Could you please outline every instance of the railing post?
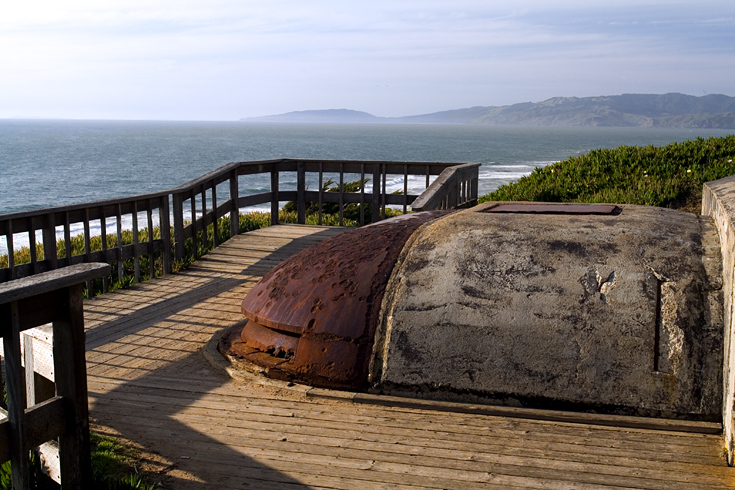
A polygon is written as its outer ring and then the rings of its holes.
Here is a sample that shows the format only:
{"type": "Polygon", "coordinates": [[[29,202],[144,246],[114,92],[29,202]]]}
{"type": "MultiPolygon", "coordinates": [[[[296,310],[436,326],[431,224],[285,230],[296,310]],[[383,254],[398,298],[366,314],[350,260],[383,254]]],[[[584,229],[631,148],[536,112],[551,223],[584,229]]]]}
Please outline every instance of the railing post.
{"type": "MultiPolygon", "coordinates": [[[[122,282],[124,275],[123,253],[122,234],[122,208],[119,202],[116,207],[116,225],[117,247],[117,251],[118,259],[117,263],[118,273],[118,280],[122,282]]],[[[65,242],[68,246],[69,242],[68,233],[69,226],[68,211],[66,215],[65,242]]],[[[71,265],[71,261],[67,264],[71,265]]]]}
{"type": "MultiPolygon", "coordinates": [[[[106,219],[105,210],[104,206],[100,206],[100,227],[101,249],[104,261],[109,263],[111,261],[108,255],[107,228],[107,224],[106,219]]],[[[102,279],[103,285],[103,293],[109,292],[110,278],[106,276],[102,279]]],[[[45,236],[44,241],[45,243],[45,236]]]]}
{"type": "Polygon", "coordinates": [[[152,215],[153,207],[153,199],[146,199],[146,211],[148,230],[148,240],[147,247],[148,251],[149,273],[149,279],[153,279],[155,276],[155,261],[154,257],[155,253],[154,246],[154,231],[152,215]]]}
{"type": "Polygon", "coordinates": [[[34,217],[29,217],[27,220],[29,243],[30,259],[33,270],[33,274],[38,273],[37,254],[36,245],[35,222],[34,217]]]}
{"type": "Polygon", "coordinates": [[[43,227],[43,238],[44,258],[47,262],[50,271],[57,268],[57,245],[55,229],[55,214],[50,214],[46,216],[46,221],[43,227]]]}
{"type": "Polygon", "coordinates": [[[380,199],[381,179],[380,164],[376,162],[377,163],[373,163],[373,184],[372,189],[373,189],[371,202],[372,208],[372,222],[374,223],[380,220],[380,199]]]}
{"type": "Polygon", "coordinates": [[[318,186],[318,225],[323,225],[323,163],[321,160],[319,163],[318,186]]]}
{"type": "Polygon", "coordinates": [[[9,280],[13,280],[15,278],[14,269],[14,262],[15,256],[14,251],[13,228],[13,221],[11,218],[7,223],[7,232],[6,239],[8,262],[9,280]]]}
{"type": "Polygon", "coordinates": [[[380,219],[386,219],[386,199],[387,191],[386,187],[387,173],[387,166],[384,162],[381,166],[382,166],[382,179],[381,202],[381,208],[380,219]]]}
{"type": "Polygon", "coordinates": [[[300,161],[297,164],[297,223],[301,224],[305,224],[305,212],[306,208],[305,197],[305,175],[304,162],[300,161]]]}
{"type": "Polygon", "coordinates": [[[339,220],[339,226],[343,226],[344,222],[344,164],[340,163],[339,189],[339,210],[338,214],[339,220]]]}
{"type": "Polygon", "coordinates": [[[276,168],[271,171],[271,225],[277,225],[279,222],[279,202],[278,198],[279,186],[279,164],[275,163],[276,168]]]}
{"type": "Polygon", "coordinates": [[[360,211],[359,222],[360,226],[364,226],[364,218],[365,196],[365,167],[364,163],[361,163],[360,168],[361,168],[360,187],[360,211]]]}
{"type": "Polygon", "coordinates": [[[473,178],[472,176],[471,182],[470,201],[470,205],[473,206],[477,205],[478,197],[479,170],[479,168],[475,168],[473,178]]]}
{"type": "Polygon", "coordinates": [[[208,249],[209,251],[208,229],[207,218],[207,196],[206,189],[207,191],[206,183],[203,183],[201,187],[202,191],[201,193],[202,197],[202,217],[201,221],[202,231],[202,245],[203,253],[204,255],[208,249]]]}
{"type": "Polygon", "coordinates": [[[137,202],[133,200],[132,205],[132,227],[133,249],[134,273],[135,283],[140,283],[140,263],[138,247],[139,241],[138,209],[137,202]]]}
{"type": "Polygon", "coordinates": [[[173,209],[174,231],[175,255],[175,259],[178,261],[183,261],[185,254],[184,225],[183,210],[183,193],[173,193],[173,209]]]}
{"type": "Polygon", "coordinates": [[[159,207],[159,221],[160,233],[163,244],[162,257],[162,270],[163,274],[170,274],[172,271],[172,262],[171,258],[172,254],[171,245],[171,231],[170,220],[169,195],[161,196],[161,207],[159,207]]]}
{"type": "Polygon", "coordinates": [[[213,217],[212,221],[213,229],[213,248],[219,247],[219,239],[218,232],[219,234],[218,223],[218,213],[217,194],[216,190],[218,185],[213,181],[211,190],[212,200],[212,209],[213,217]]]}
{"type": "Polygon", "coordinates": [[[6,374],[6,387],[8,398],[8,420],[10,424],[11,460],[13,489],[24,490],[28,488],[28,466],[29,462],[28,453],[22,449],[27,446],[26,439],[26,429],[24,421],[24,411],[26,403],[25,392],[25,378],[22,372],[20,345],[20,321],[17,300],[10,303],[10,322],[8,335],[3,335],[4,351],[6,374]]]}
{"type": "Polygon", "coordinates": [[[408,165],[404,163],[404,177],[403,200],[403,214],[406,214],[408,205],[407,199],[408,191],[408,165]]]}
{"type": "Polygon", "coordinates": [[[59,451],[62,488],[74,488],[87,489],[91,488],[91,470],[85,348],[85,340],[81,285],[75,285],[58,290],[56,309],[61,318],[53,322],[53,349],[56,390],[57,395],[68,400],[67,407],[70,422],[64,434],[59,437],[59,451]]]}
{"type": "Polygon", "coordinates": [[[230,196],[230,238],[238,234],[239,234],[239,209],[238,202],[239,196],[238,173],[236,168],[232,173],[229,180],[230,188],[229,192],[230,196]]]}
{"type": "Polygon", "coordinates": [[[196,206],[196,187],[189,190],[190,197],[191,219],[191,223],[190,227],[192,240],[192,251],[194,259],[198,259],[198,234],[197,229],[196,206]]]}

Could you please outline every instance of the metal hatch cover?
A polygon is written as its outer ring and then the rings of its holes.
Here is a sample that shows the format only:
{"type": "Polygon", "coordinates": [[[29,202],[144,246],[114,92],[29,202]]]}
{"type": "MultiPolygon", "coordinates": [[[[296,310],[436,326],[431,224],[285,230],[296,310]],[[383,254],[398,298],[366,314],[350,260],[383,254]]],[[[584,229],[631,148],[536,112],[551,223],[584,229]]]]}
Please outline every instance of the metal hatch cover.
{"type": "Polygon", "coordinates": [[[609,204],[547,203],[513,203],[511,204],[501,204],[479,211],[486,213],[508,213],[531,214],[558,214],[581,215],[617,215],[622,211],[618,206],[609,204]]]}

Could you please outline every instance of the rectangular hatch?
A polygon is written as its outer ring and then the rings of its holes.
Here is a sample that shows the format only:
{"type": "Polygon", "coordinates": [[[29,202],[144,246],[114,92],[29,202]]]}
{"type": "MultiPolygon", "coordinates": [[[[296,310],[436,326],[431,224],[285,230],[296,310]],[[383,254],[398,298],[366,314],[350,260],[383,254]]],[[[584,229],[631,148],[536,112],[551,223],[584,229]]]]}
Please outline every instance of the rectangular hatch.
{"type": "Polygon", "coordinates": [[[621,210],[618,206],[609,204],[587,204],[543,203],[512,203],[508,204],[500,204],[481,211],[488,213],[506,213],[529,214],[580,215],[615,215],[620,214],[621,210]]]}

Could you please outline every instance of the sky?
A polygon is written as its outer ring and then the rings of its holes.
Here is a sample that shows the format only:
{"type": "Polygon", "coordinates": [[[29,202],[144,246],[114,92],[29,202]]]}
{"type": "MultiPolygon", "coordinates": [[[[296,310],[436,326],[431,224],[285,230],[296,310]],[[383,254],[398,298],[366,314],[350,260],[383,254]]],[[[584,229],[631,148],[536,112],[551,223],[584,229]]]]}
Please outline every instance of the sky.
{"type": "Polygon", "coordinates": [[[422,114],[474,106],[497,106],[523,102],[537,102],[556,96],[585,96],[677,92],[698,96],[715,93],[735,96],[735,1],[731,0],[502,0],[457,0],[431,1],[374,0],[363,2],[320,0],[27,0],[4,3],[0,17],[0,118],[19,117],[93,119],[226,120],[303,110],[348,108],[386,117],[422,114]]]}

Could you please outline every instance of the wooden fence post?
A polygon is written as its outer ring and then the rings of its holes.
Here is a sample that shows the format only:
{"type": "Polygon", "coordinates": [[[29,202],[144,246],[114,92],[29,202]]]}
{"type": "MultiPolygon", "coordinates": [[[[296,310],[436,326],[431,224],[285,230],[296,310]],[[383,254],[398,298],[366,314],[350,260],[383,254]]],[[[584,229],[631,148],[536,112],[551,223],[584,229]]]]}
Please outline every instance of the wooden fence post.
{"type": "Polygon", "coordinates": [[[279,203],[278,199],[279,187],[279,173],[278,164],[275,164],[276,168],[271,171],[271,225],[277,225],[279,222],[279,218],[278,214],[279,210],[279,203]]]}
{"type": "Polygon", "coordinates": [[[26,439],[26,427],[24,421],[24,411],[26,403],[25,392],[25,379],[21,364],[20,337],[20,321],[17,301],[12,301],[10,305],[10,323],[8,330],[8,335],[3,335],[4,351],[6,374],[6,386],[8,398],[8,418],[10,425],[10,436],[12,479],[14,489],[24,490],[28,488],[28,468],[29,462],[28,453],[22,449],[27,446],[26,439]]]}
{"type": "Polygon", "coordinates": [[[162,270],[163,274],[170,274],[172,271],[172,252],[170,214],[169,195],[161,197],[161,206],[159,209],[159,218],[160,234],[163,242],[162,261],[162,270]]]}
{"type": "Polygon", "coordinates": [[[372,204],[372,222],[374,223],[380,220],[380,199],[381,179],[380,164],[376,162],[373,165],[373,174],[372,197],[371,206],[372,204]]]}
{"type": "Polygon", "coordinates": [[[175,259],[179,261],[184,260],[185,250],[184,235],[183,228],[184,230],[183,207],[183,193],[178,192],[173,194],[173,208],[174,230],[175,254],[175,259]]]}
{"type": "Polygon", "coordinates": [[[229,180],[230,188],[230,238],[238,234],[239,234],[239,208],[238,204],[239,194],[239,186],[237,169],[233,170],[229,180]]]}
{"type": "Polygon", "coordinates": [[[46,221],[43,227],[43,240],[44,258],[48,265],[49,270],[57,269],[57,243],[55,229],[55,214],[50,214],[46,216],[46,221]]]}
{"type": "Polygon", "coordinates": [[[57,291],[56,311],[61,319],[53,321],[53,345],[56,394],[68,400],[67,405],[68,414],[66,432],[59,437],[59,451],[62,488],[85,489],[91,488],[91,470],[85,348],[85,340],[81,285],[74,285],[57,291]]]}
{"type": "Polygon", "coordinates": [[[305,173],[304,162],[300,161],[297,164],[297,224],[305,224],[305,212],[306,208],[305,197],[305,189],[306,185],[305,180],[305,173]]]}

